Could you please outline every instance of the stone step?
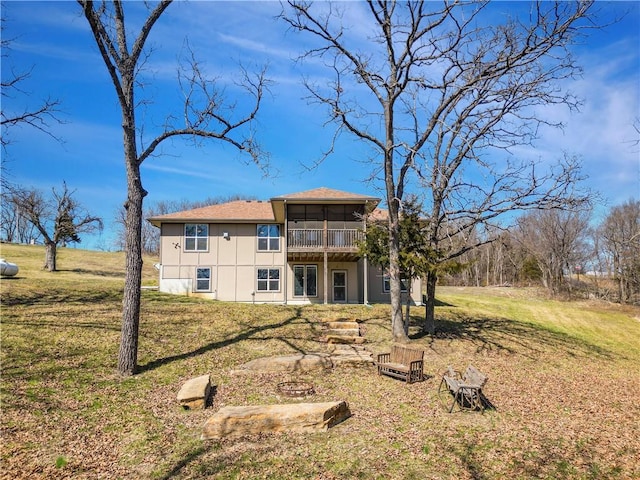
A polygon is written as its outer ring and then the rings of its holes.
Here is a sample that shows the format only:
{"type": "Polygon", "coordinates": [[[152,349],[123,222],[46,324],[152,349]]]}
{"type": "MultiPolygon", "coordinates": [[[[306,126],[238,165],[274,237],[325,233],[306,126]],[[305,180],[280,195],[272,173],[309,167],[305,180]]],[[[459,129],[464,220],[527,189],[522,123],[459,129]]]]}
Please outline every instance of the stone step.
{"type": "Polygon", "coordinates": [[[362,344],[366,341],[364,337],[356,336],[329,335],[326,335],[326,342],[330,344],[362,344]]]}
{"type": "Polygon", "coordinates": [[[332,335],[335,336],[360,336],[360,330],[358,329],[328,329],[327,331],[326,329],[326,334],[330,336],[332,335]]]}
{"type": "Polygon", "coordinates": [[[369,352],[362,344],[335,344],[327,346],[334,364],[335,365],[346,363],[353,363],[357,364],[368,363],[373,363],[373,353],[369,352]]]}
{"type": "Polygon", "coordinates": [[[244,406],[230,406],[224,407],[206,421],[201,438],[202,440],[211,439],[219,439],[227,437],[240,437],[246,435],[289,431],[298,432],[306,432],[325,431],[351,416],[348,404],[344,400],[335,402],[307,403],[272,405],[244,406]]]}
{"type": "Polygon", "coordinates": [[[368,354],[372,355],[372,353],[367,351],[367,347],[363,345],[357,344],[334,344],[328,346],[328,351],[332,353],[337,353],[337,354],[349,352],[355,353],[364,352],[368,354]]]}

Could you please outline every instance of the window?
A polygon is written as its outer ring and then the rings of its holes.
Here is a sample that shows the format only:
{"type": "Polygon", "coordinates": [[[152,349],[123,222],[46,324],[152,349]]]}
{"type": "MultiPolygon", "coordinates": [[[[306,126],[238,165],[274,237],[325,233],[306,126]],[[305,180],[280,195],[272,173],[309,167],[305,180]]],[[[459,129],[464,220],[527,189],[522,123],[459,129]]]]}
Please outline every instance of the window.
{"type": "Polygon", "coordinates": [[[259,268],[257,271],[257,291],[280,291],[280,268],[259,268]]]}
{"type": "Polygon", "coordinates": [[[197,267],[196,270],[196,291],[211,291],[211,268],[207,267],[197,267]]]}
{"type": "Polygon", "coordinates": [[[208,247],[208,224],[185,224],[185,243],[184,247],[185,251],[207,251],[208,247]]]}
{"type": "Polygon", "coordinates": [[[258,251],[276,251],[280,250],[280,236],[279,225],[275,224],[257,225],[258,247],[258,251]]]}
{"type": "MultiPolygon", "coordinates": [[[[384,275],[383,278],[383,293],[389,293],[390,291],[390,279],[389,275],[384,275]]],[[[407,279],[403,277],[402,276],[400,280],[401,282],[401,292],[407,292],[407,279]]]]}
{"type": "Polygon", "coordinates": [[[317,296],[317,265],[296,265],[293,267],[294,273],[294,296],[302,296],[313,297],[317,296]]]}

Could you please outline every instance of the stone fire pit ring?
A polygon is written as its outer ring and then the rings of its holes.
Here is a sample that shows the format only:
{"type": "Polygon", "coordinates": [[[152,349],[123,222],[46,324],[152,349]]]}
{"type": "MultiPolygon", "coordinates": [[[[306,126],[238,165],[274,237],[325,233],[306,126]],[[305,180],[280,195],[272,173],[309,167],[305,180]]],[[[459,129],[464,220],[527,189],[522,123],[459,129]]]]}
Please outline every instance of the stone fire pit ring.
{"type": "Polygon", "coordinates": [[[298,381],[288,381],[286,382],[281,382],[277,384],[277,388],[278,392],[286,396],[295,398],[299,398],[314,395],[315,393],[314,386],[308,382],[298,381]]]}

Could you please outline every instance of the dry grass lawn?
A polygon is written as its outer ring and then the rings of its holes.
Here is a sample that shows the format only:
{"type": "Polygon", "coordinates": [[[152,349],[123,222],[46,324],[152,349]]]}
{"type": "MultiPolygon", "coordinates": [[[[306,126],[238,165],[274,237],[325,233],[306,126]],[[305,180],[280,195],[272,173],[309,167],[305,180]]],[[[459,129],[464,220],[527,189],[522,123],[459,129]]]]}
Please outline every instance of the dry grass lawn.
{"type": "MultiPolygon", "coordinates": [[[[233,304],[164,295],[149,290],[143,293],[139,361],[142,372],[131,378],[121,378],[115,371],[118,344],[124,266],[122,254],[61,249],[57,274],[41,271],[45,252],[39,247],[1,245],[1,256],[20,265],[19,277],[1,280],[1,478],[246,479],[296,478],[301,479],[532,479],[640,479],[640,311],[598,302],[558,302],[545,299],[533,290],[439,288],[438,336],[421,338],[413,326],[414,344],[424,347],[426,381],[411,385],[386,377],[377,377],[373,368],[343,368],[303,375],[238,373],[236,367],[254,358],[297,352],[325,351],[326,345],[317,341],[322,321],[343,317],[361,319],[370,350],[381,353],[391,345],[388,306],[293,306],[233,304]],[[317,393],[312,401],[347,400],[354,416],[325,433],[264,435],[232,440],[202,442],[198,439],[205,420],[221,406],[295,402],[277,396],[276,383],[300,377],[313,383],[317,393]],[[441,373],[449,365],[462,369],[471,363],[490,377],[484,392],[497,409],[484,413],[446,413],[436,395],[441,373]],[[182,411],[174,396],[185,379],[210,372],[216,389],[212,407],[200,412],[182,411]]],[[[150,258],[145,265],[145,284],[157,282],[150,258]]],[[[414,308],[416,322],[424,311],[414,308]]]]}

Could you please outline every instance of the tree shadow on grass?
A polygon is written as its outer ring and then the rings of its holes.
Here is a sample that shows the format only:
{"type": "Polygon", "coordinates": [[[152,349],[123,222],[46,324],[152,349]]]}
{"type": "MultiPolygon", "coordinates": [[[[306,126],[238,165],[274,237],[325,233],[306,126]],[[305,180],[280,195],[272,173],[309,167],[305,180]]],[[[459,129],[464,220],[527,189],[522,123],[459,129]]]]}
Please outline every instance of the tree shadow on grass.
{"type": "Polygon", "coordinates": [[[191,463],[199,458],[210,450],[209,445],[201,445],[186,455],[182,460],[178,461],[172,469],[160,478],[163,480],[167,480],[177,476],[181,473],[181,471],[191,463]]]}
{"type": "Polygon", "coordinates": [[[28,292],[22,292],[18,295],[8,294],[3,294],[2,302],[3,307],[66,304],[103,304],[106,302],[122,302],[122,291],[119,289],[88,289],[75,291],[63,290],[51,290],[47,291],[35,290],[28,292]]]}
{"type": "MultiPolygon", "coordinates": [[[[523,355],[530,358],[536,358],[542,353],[557,350],[576,358],[591,357],[611,360],[619,356],[606,349],[565,333],[548,329],[544,327],[510,318],[495,318],[483,316],[475,316],[457,315],[449,313],[447,318],[440,318],[436,320],[436,333],[428,339],[430,347],[434,349],[438,341],[462,341],[475,345],[477,352],[504,351],[510,353],[523,355]]],[[[430,335],[422,330],[410,336],[411,339],[421,339],[430,335]]],[[[423,317],[412,317],[412,324],[419,325],[423,322],[423,317]]]]}
{"type": "MultiPolygon", "coordinates": [[[[252,326],[248,325],[247,329],[235,335],[216,342],[209,343],[191,351],[154,360],[146,364],[139,366],[136,373],[141,373],[152,370],[170,363],[187,359],[207,353],[211,351],[226,347],[232,344],[247,340],[262,332],[281,328],[303,319],[301,307],[296,307],[294,315],[282,321],[258,326],[252,326]]],[[[300,352],[305,353],[301,349],[297,348],[284,336],[276,337],[283,341],[300,352]]]]}
{"type": "Polygon", "coordinates": [[[57,269],[57,272],[67,272],[76,273],[82,275],[91,275],[95,276],[115,278],[119,278],[124,280],[125,276],[124,272],[93,269],[81,268],[74,268],[72,269],[57,269]]]}

